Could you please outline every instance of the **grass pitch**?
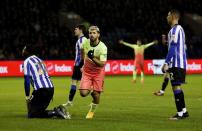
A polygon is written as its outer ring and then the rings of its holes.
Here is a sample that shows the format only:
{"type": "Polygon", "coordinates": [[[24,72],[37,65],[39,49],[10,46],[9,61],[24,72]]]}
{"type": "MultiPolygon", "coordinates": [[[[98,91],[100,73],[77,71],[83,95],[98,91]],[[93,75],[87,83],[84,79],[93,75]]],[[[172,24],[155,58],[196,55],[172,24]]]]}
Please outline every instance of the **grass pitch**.
{"type": "MultiPolygon", "coordinates": [[[[91,101],[91,97],[83,98],[80,97],[78,91],[74,100],[74,106],[69,109],[72,116],[72,120],[52,119],[26,119],[26,108],[24,96],[23,78],[0,78],[0,130],[8,130],[12,131],[31,130],[62,131],[66,130],[73,131],[103,131],[107,130],[114,131],[137,131],[141,130],[150,131],[174,130],[187,131],[198,131],[202,130],[202,86],[202,75],[187,75],[187,84],[183,86],[186,103],[190,116],[188,119],[177,121],[171,121],[167,119],[176,113],[175,106],[170,84],[167,88],[164,96],[159,97],[153,96],[152,92],[160,89],[163,80],[163,76],[145,76],[145,82],[142,86],[138,80],[136,84],[131,82],[131,76],[107,76],[105,79],[105,90],[101,97],[101,102],[96,111],[94,119],[86,121],[85,116],[89,109],[89,105],[91,101]]],[[[66,102],[67,96],[69,92],[70,77],[56,77],[52,78],[55,88],[54,100],[49,105],[48,109],[51,109],[56,106],[65,102],[66,102]]]]}

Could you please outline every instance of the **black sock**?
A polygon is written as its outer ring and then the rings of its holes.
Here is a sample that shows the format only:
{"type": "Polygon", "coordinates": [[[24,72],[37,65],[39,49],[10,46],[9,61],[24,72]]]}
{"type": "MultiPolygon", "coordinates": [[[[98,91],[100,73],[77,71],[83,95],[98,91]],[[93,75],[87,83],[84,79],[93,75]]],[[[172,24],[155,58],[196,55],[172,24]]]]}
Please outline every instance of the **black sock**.
{"type": "Polygon", "coordinates": [[[175,90],[174,93],[175,98],[175,102],[177,110],[177,112],[181,112],[182,110],[182,99],[181,101],[182,95],[182,90],[175,90]]]}
{"type": "Polygon", "coordinates": [[[72,101],[75,95],[76,91],[76,85],[71,85],[71,87],[69,95],[69,101],[72,101]]]}
{"type": "Polygon", "coordinates": [[[182,109],[186,107],[184,98],[184,94],[182,90],[181,97],[181,99],[182,109]]]}
{"type": "Polygon", "coordinates": [[[169,78],[164,78],[164,82],[162,84],[162,89],[160,90],[164,91],[168,84],[169,78]]]}

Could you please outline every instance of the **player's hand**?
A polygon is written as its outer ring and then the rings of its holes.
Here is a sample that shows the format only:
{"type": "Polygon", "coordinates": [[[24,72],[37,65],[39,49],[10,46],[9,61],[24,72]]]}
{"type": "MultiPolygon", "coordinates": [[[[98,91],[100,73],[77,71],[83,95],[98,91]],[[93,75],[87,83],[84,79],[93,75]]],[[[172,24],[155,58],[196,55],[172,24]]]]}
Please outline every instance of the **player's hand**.
{"type": "Polygon", "coordinates": [[[88,54],[87,54],[90,59],[93,59],[94,57],[94,50],[89,50],[88,54]]]}
{"type": "Polygon", "coordinates": [[[28,96],[25,97],[26,103],[29,103],[30,101],[30,97],[28,96]]]}
{"type": "Polygon", "coordinates": [[[162,69],[161,69],[163,73],[166,73],[168,70],[169,69],[168,64],[165,63],[162,67],[162,69]]]}
{"type": "Polygon", "coordinates": [[[119,43],[122,44],[125,42],[123,40],[119,40],[119,43]]]}
{"type": "Polygon", "coordinates": [[[27,96],[25,98],[27,110],[28,114],[30,110],[30,98],[31,97],[27,96]]]}

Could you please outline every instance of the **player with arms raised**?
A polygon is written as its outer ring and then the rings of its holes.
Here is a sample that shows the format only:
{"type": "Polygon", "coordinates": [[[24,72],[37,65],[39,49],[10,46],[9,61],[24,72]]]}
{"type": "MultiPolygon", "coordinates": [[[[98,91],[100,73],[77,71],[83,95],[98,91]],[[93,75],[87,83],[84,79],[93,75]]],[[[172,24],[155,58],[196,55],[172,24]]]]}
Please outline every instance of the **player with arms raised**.
{"type": "Polygon", "coordinates": [[[134,49],[135,56],[134,65],[133,76],[133,80],[134,84],[136,81],[136,75],[138,70],[136,69],[140,69],[141,75],[141,83],[145,82],[144,81],[144,50],[149,47],[153,45],[158,43],[158,41],[156,40],[148,44],[142,45],[142,44],[141,40],[137,40],[137,44],[132,44],[125,42],[122,40],[120,40],[119,43],[134,49]]]}

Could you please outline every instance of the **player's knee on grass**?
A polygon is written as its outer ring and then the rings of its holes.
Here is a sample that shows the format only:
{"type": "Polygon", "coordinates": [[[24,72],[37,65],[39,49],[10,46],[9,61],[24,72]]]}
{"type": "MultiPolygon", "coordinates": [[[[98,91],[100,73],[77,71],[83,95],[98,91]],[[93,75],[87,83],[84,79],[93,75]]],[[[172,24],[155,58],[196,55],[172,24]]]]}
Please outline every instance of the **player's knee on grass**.
{"type": "Polygon", "coordinates": [[[86,97],[90,92],[89,90],[80,90],[80,94],[82,97],[86,97]]]}

